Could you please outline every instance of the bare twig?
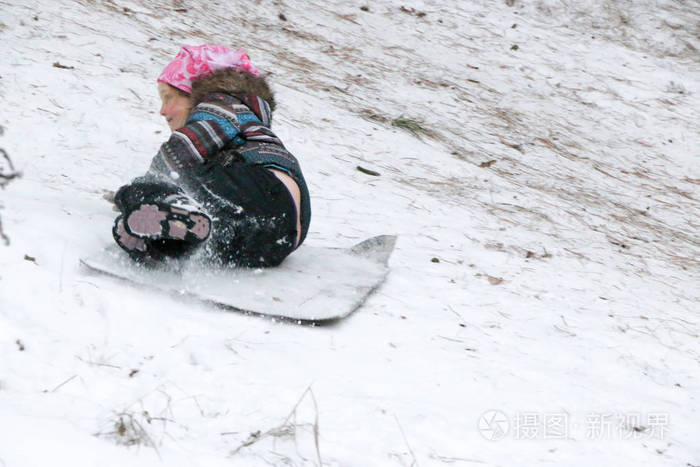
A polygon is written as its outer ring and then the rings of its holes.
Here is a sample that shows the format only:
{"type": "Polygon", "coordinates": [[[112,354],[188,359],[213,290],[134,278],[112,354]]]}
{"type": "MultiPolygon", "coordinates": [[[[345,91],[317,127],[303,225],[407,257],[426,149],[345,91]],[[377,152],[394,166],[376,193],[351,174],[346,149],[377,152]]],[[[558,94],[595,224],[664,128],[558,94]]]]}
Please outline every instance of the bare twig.
{"type": "Polygon", "coordinates": [[[13,163],[6,151],[0,147],[0,154],[7,163],[10,170],[8,173],[4,173],[0,166],[0,187],[4,187],[8,183],[15,178],[19,177],[21,174],[15,170],[13,163]]]}
{"type": "Polygon", "coordinates": [[[77,377],[77,375],[74,375],[72,376],[63,382],[61,383],[52,390],[51,391],[51,392],[55,392],[66,384],[71,381],[77,377]]]}
{"type": "Polygon", "coordinates": [[[415,455],[407,439],[404,431],[401,424],[400,423],[398,418],[395,414],[394,417],[400,430],[405,443],[411,455],[413,460],[411,464],[411,467],[415,466],[419,466],[415,455]]]}
{"type": "Polygon", "coordinates": [[[86,360],[80,357],[81,356],[76,356],[77,359],[87,364],[97,366],[107,367],[117,369],[122,369],[122,367],[106,363],[97,362],[90,360],[86,360]]]}
{"type": "Polygon", "coordinates": [[[2,223],[2,219],[0,217],[0,239],[4,242],[6,246],[10,244],[10,240],[4,232],[3,229],[2,223]]]}
{"type": "Polygon", "coordinates": [[[129,91],[140,101],[142,101],[142,99],[133,89],[129,88],[129,91]]]}
{"type": "MultiPolygon", "coordinates": [[[[4,149],[0,148],[0,155],[6,162],[10,172],[5,173],[1,165],[0,166],[0,188],[3,188],[12,180],[19,177],[21,174],[15,170],[14,166],[8,154],[4,149]]],[[[10,239],[4,232],[2,223],[2,219],[0,217],[0,238],[6,245],[10,245],[10,239]]],[[[0,135],[2,135],[4,131],[0,125],[0,135]]],[[[1,204],[0,208],[2,208],[1,204]]]]}

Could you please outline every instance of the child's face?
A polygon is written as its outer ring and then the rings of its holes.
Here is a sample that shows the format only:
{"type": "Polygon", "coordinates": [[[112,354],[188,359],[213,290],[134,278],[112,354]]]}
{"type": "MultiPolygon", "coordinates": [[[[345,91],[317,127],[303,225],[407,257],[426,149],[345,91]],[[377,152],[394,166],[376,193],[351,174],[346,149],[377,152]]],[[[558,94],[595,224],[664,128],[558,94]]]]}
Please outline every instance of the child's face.
{"type": "Polygon", "coordinates": [[[175,88],[165,83],[158,82],[158,92],[162,102],[160,113],[166,120],[171,130],[174,131],[184,126],[187,118],[191,109],[191,103],[189,97],[181,93],[175,88]]]}

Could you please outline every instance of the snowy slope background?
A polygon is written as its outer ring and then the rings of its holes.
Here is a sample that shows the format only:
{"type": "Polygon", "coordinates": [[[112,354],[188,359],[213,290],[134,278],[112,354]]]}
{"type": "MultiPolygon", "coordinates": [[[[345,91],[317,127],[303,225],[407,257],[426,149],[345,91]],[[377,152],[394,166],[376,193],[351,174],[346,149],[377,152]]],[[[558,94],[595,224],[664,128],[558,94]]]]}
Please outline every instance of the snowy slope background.
{"type": "Polygon", "coordinates": [[[0,466],[137,466],[302,465],[355,466],[448,465],[700,465],[700,205],[700,10],[693,0],[486,1],[379,0],[370,2],[275,0],[228,1],[0,0],[0,124],[6,129],[0,143],[24,175],[0,193],[2,221],[12,244],[0,247],[0,466]],[[113,212],[102,196],[144,171],[168,131],[158,111],[155,77],[183,43],[244,46],[259,67],[270,72],[279,103],[273,128],[301,161],[313,196],[313,219],[307,245],[347,247],[376,234],[399,234],[388,281],[357,314],[331,328],[298,326],[222,311],[85,273],[78,258],[109,243],[113,212]],[[382,173],[375,178],[357,170],[357,165],[382,173]]]}

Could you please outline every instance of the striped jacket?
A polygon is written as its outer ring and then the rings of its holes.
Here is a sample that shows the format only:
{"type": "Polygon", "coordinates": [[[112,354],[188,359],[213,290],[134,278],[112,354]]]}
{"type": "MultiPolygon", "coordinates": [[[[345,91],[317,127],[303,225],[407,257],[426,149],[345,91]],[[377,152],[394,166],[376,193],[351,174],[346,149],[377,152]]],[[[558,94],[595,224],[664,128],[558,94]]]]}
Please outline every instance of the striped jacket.
{"type": "Polygon", "coordinates": [[[197,81],[192,92],[198,101],[190,113],[185,126],[173,132],[169,140],[162,145],[153,160],[149,170],[151,174],[173,177],[175,173],[179,174],[189,168],[208,161],[216,161],[225,166],[230,163],[242,161],[282,170],[287,173],[295,180],[301,191],[300,221],[302,228],[300,245],[307,234],[311,215],[308,189],[298,161],[284,146],[277,136],[270,130],[272,113],[271,108],[266,100],[253,93],[208,92],[201,96],[196,95],[197,81]]]}

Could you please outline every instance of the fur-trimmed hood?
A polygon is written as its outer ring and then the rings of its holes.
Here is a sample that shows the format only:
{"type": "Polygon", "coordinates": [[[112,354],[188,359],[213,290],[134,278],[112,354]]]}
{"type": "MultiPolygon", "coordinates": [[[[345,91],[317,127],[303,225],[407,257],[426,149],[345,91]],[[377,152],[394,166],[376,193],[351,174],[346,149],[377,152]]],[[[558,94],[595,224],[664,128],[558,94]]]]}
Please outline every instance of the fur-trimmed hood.
{"type": "Polygon", "coordinates": [[[275,110],[275,102],[274,95],[265,78],[261,76],[255,76],[249,73],[243,72],[240,73],[230,68],[218,70],[211,74],[193,81],[191,97],[192,105],[195,106],[202,101],[206,95],[216,92],[220,92],[236,96],[240,96],[248,94],[253,94],[265,100],[269,105],[271,110],[275,110]]]}

